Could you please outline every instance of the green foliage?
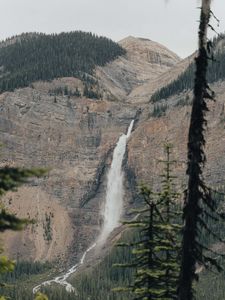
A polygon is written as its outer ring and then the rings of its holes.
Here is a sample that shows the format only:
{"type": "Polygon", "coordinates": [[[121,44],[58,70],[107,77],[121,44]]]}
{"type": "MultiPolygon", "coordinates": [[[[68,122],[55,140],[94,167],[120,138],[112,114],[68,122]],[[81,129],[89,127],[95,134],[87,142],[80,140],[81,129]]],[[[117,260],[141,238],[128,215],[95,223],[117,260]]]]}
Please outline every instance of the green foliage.
{"type": "Polygon", "coordinates": [[[40,177],[44,175],[47,171],[46,169],[31,169],[15,168],[7,167],[7,166],[3,168],[0,168],[0,196],[2,196],[8,191],[14,191],[20,186],[28,182],[29,178],[36,176],[36,177],[40,177]]]}
{"type": "MultiPolygon", "coordinates": [[[[25,183],[27,183],[30,177],[37,176],[37,177],[42,176],[46,173],[46,170],[40,169],[24,169],[16,168],[4,167],[0,169],[0,196],[2,196],[8,191],[14,191],[20,186],[25,183]]],[[[13,231],[21,230],[28,224],[33,221],[26,219],[21,219],[12,214],[6,210],[2,204],[0,206],[0,231],[3,232],[7,230],[15,230],[13,231]]],[[[0,256],[0,271],[1,287],[4,287],[5,285],[2,280],[2,275],[8,272],[12,272],[14,268],[15,263],[7,258],[6,256],[0,256]]],[[[1,298],[4,299],[3,295],[1,298]]]]}
{"type": "MultiPolygon", "coordinates": [[[[75,279],[73,283],[77,289],[78,293],[77,300],[88,299],[93,300],[97,299],[102,300],[106,299],[111,300],[128,300],[130,295],[118,295],[112,291],[112,287],[120,285],[126,285],[130,282],[133,271],[134,270],[128,269],[121,270],[117,268],[112,268],[112,264],[117,264],[126,259],[129,263],[132,258],[132,253],[128,252],[126,248],[113,248],[109,254],[96,266],[92,269],[88,271],[83,274],[78,275],[75,279]]],[[[126,244],[137,239],[137,234],[130,231],[127,231],[123,236],[123,240],[126,244]]]]}
{"type": "Polygon", "coordinates": [[[167,104],[154,104],[153,111],[150,115],[150,117],[154,117],[158,118],[164,116],[166,111],[168,107],[167,104]]]}
{"type": "Polygon", "coordinates": [[[111,40],[104,37],[99,37],[91,33],[87,33],[79,31],[48,35],[35,33],[31,34],[25,34],[15,37],[12,43],[2,43],[0,50],[0,92],[11,91],[16,88],[29,86],[33,82],[39,80],[50,80],[61,77],[76,77],[83,79],[86,74],[92,74],[96,65],[101,66],[113,60],[119,56],[125,54],[125,50],[111,40]]]}
{"type": "MultiPolygon", "coordinates": [[[[4,168],[0,168],[0,196],[2,196],[8,191],[14,191],[20,186],[23,184],[28,182],[30,177],[36,176],[38,177],[43,176],[46,172],[46,170],[42,169],[25,169],[5,167],[4,168]]],[[[0,231],[11,230],[21,230],[25,227],[24,226],[31,222],[31,220],[17,218],[14,214],[10,214],[4,207],[5,206],[1,205],[0,210],[0,231]]]]}
{"type": "Polygon", "coordinates": [[[93,89],[95,88],[91,85],[86,83],[84,89],[83,96],[84,96],[91,99],[100,99],[101,97],[101,95],[98,89],[93,89]]]}
{"type": "Polygon", "coordinates": [[[193,104],[192,103],[192,99],[189,98],[191,97],[187,94],[186,93],[185,97],[181,97],[176,103],[175,106],[177,107],[181,107],[185,106],[193,104]]]}
{"type": "Polygon", "coordinates": [[[195,287],[196,291],[196,299],[201,300],[224,300],[225,298],[225,290],[224,279],[225,273],[223,272],[218,274],[213,274],[209,271],[205,270],[203,270],[201,274],[198,282],[195,287]]]}
{"type": "Polygon", "coordinates": [[[193,89],[193,83],[194,77],[195,67],[194,63],[191,63],[185,71],[180,75],[179,75],[177,79],[171,82],[171,83],[157,91],[151,96],[151,101],[153,102],[157,102],[163,99],[166,99],[173,95],[179,94],[185,90],[188,90],[193,89]]]}
{"type": "Polygon", "coordinates": [[[49,95],[54,96],[59,95],[57,96],[62,96],[64,95],[69,97],[73,96],[76,97],[80,97],[81,95],[81,94],[78,88],[75,89],[75,91],[72,91],[72,90],[67,87],[69,86],[65,86],[64,88],[62,87],[58,87],[54,89],[52,89],[48,91],[49,95]]]}
{"type": "Polygon", "coordinates": [[[15,263],[7,258],[6,256],[1,256],[0,259],[0,274],[2,274],[8,272],[12,272],[14,269],[15,263]]]}
{"type": "Polygon", "coordinates": [[[34,300],[48,300],[48,297],[45,295],[39,292],[39,294],[38,292],[34,300]]]}
{"type": "MultiPolygon", "coordinates": [[[[195,62],[192,62],[187,68],[181,75],[179,75],[177,79],[171,82],[171,83],[155,92],[151,97],[151,101],[154,102],[160,101],[160,100],[169,98],[169,97],[180,93],[187,90],[191,90],[194,88],[195,68],[195,62]]],[[[207,76],[207,81],[210,83],[218,82],[216,81],[225,79],[225,49],[219,47],[215,52],[213,59],[209,61],[208,65],[207,76]]],[[[225,39],[224,35],[220,35],[220,36],[214,39],[213,44],[215,48],[220,41],[225,39]]]]}
{"type": "Polygon", "coordinates": [[[7,272],[3,275],[2,272],[0,272],[2,280],[8,284],[15,284],[20,280],[26,280],[30,278],[30,276],[40,274],[45,272],[51,269],[53,265],[47,262],[45,263],[38,262],[24,261],[17,260],[15,264],[14,262],[12,269],[11,267],[11,272],[7,272]]]}
{"type": "Polygon", "coordinates": [[[0,209],[0,231],[10,230],[19,231],[23,229],[25,225],[26,225],[33,222],[32,220],[24,219],[17,218],[15,215],[8,212],[4,209],[0,209]]]}
{"type": "Polygon", "coordinates": [[[133,283],[130,282],[129,285],[120,288],[116,288],[115,291],[122,291],[120,292],[130,291],[134,294],[132,299],[154,300],[155,299],[176,299],[176,292],[179,274],[179,266],[180,234],[181,226],[177,221],[181,214],[180,208],[176,203],[179,194],[174,190],[174,177],[171,173],[171,166],[175,162],[170,160],[171,148],[169,144],[165,146],[166,152],[166,160],[161,162],[165,166],[161,178],[161,192],[154,193],[144,185],[141,186],[141,192],[144,202],[144,206],[139,210],[134,210],[137,216],[134,220],[126,222],[129,227],[136,228],[139,233],[139,238],[137,242],[132,242],[129,244],[119,244],[120,247],[124,247],[132,250],[133,258],[131,262],[119,264],[115,265],[124,268],[130,267],[135,270],[133,283]]]}
{"type": "MultiPolygon", "coordinates": [[[[46,172],[46,170],[42,169],[25,169],[5,167],[4,168],[0,168],[0,196],[2,196],[8,191],[14,191],[20,186],[23,184],[28,182],[30,177],[36,176],[38,177],[43,176],[46,172]]],[[[0,211],[0,231],[11,230],[21,230],[25,227],[24,226],[32,222],[31,220],[25,219],[20,219],[13,214],[9,213],[1,204],[0,211]]]]}
{"type": "Polygon", "coordinates": [[[45,214],[45,222],[43,223],[44,235],[44,239],[47,241],[51,241],[52,239],[52,229],[51,224],[53,216],[53,214],[52,213],[48,214],[47,215],[47,211],[45,214]]]}
{"type": "MultiPolygon", "coordinates": [[[[124,269],[116,268],[112,268],[112,264],[117,264],[125,259],[127,261],[131,261],[133,254],[124,247],[115,247],[106,254],[104,258],[100,258],[99,260],[95,261],[95,264],[86,269],[81,272],[78,272],[75,276],[70,278],[70,281],[76,289],[76,293],[70,293],[66,292],[65,288],[57,286],[47,287],[43,288],[43,292],[48,296],[49,300],[85,300],[83,299],[92,300],[128,300],[132,299],[130,294],[122,295],[118,293],[113,292],[112,289],[113,286],[122,285],[127,285],[131,281],[133,270],[129,268],[124,269]]],[[[122,234],[122,239],[124,243],[130,243],[137,240],[138,236],[136,230],[128,230],[122,234]]],[[[22,298],[15,298],[15,300],[22,300],[22,298]]]]}
{"type": "Polygon", "coordinates": [[[1,281],[5,283],[5,285],[0,287],[0,294],[4,294],[6,296],[10,299],[17,300],[29,300],[33,299],[32,289],[35,284],[35,282],[44,276],[47,276],[50,272],[53,273],[53,264],[48,262],[44,263],[39,262],[23,261],[18,260],[14,265],[14,269],[10,272],[0,273],[1,281]]]}

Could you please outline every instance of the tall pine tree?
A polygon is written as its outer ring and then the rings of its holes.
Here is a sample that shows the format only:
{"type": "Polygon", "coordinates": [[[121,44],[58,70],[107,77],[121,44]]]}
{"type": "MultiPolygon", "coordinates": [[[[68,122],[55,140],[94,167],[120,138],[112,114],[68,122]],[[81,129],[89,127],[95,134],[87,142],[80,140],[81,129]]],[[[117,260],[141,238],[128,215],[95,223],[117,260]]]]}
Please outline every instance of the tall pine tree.
{"type": "Polygon", "coordinates": [[[208,110],[206,100],[209,99],[214,99],[214,94],[209,87],[206,78],[208,63],[211,47],[211,42],[207,40],[207,30],[209,26],[210,17],[212,13],[210,9],[211,4],[211,0],[202,0],[199,30],[199,45],[198,54],[196,60],[196,69],[194,87],[194,94],[188,139],[188,164],[187,169],[188,183],[183,212],[184,226],[183,231],[181,268],[178,289],[178,296],[179,300],[190,300],[194,299],[194,293],[193,284],[194,280],[198,278],[196,267],[203,264],[206,268],[210,264],[215,265],[219,270],[220,268],[215,259],[205,253],[204,250],[209,250],[201,243],[201,239],[204,229],[210,235],[214,235],[208,224],[207,219],[215,219],[214,215],[216,211],[217,206],[211,195],[211,191],[206,185],[203,175],[203,171],[206,160],[206,156],[204,151],[204,147],[206,142],[204,133],[207,123],[205,116],[208,110]]]}
{"type": "Polygon", "coordinates": [[[176,299],[176,292],[179,273],[179,259],[180,241],[179,236],[181,225],[177,223],[181,211],[177,202],[178,194],[175,190],[174,181],[174,177],[171,173],[171,167],[175,162],[170,160],[171,146],[166,144],[166,159],[162,161],[164,168],[162,175],[161,188],[161,192],[154,193],[144,185],[141,186],[141,194],[145,204],[143,208],[134,211],[135,214],[138,214],[135,220],[126,222],[129,227],[136,228],[139,233],[139,238],[137,242],[128,244],[120,243],[119,246],[127,247],[132,249],[133,257],[133,262],[129,264],[118,264],[115,266],[135,268],[134,282],[129,286],[116,289],[118,291],[126,291],[128,290],[132,292],[135,300],[139,299],[146,300],[163,299],[165,300],[176,299]]]}

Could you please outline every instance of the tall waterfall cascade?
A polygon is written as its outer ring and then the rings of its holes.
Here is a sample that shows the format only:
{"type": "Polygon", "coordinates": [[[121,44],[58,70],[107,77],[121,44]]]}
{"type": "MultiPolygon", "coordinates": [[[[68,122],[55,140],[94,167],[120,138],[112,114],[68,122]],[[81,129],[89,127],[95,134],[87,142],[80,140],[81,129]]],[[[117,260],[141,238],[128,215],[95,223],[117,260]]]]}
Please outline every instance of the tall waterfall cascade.
{"type": "Polygon", "coordinates": [[[110,234],[114,229],[120,225],[120,219],[122,214],[123,208],[123,198],[124,194],[123,181],[123,177],[122,164],[126,148],[127,141],[131,134],[133,128],[134,120],[132,120],[129,126],[128,130],[126,134],[122,134],[119,139],[113,153],[113,157],[110,169],[107,178],[107,182],[106,199],[103,211],[103,215],[104,221],[102,229],[100,235],[95,243],[88,248],[83,254],[79,262],[68,270],[65,274],[43,282],[33,288],[33,294],[37,293],[43,286],[48,286],[54,283],[59,284],[65,287],[68,292],[72,292],[76,290],[67,280],[70,275],[75,273],[78,269],[84,262],[87,254],[99,244],[102,245],[107,239],[110,234]]]}
{"type": "Polygon", "coordinates": [[[127,139],[130,137],[134,122],[133,119],[129,127],[126,135],[124,134],[121,135],[114,150],[113,157],[110,169],[108,175],[107,179],[107,183],[106,200],[103,213],[104,222],[102,230],[98,240],[101,243],[105,241],[109,235],[114,229],[120,225],[120,220],[123,208],[123,198],[124,194],[123,181],[123,177],[122,164],[126,148],[127,139]]]}

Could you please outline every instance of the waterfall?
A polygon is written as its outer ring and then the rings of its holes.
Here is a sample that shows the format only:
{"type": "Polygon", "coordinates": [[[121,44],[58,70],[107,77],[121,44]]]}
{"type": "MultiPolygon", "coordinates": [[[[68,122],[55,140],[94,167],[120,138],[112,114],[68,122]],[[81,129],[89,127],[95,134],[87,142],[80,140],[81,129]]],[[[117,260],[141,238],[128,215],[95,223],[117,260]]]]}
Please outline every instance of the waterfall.
{"type": "Polygon", "coordinates": [[[110,169],[107,178],[107,185],[106,200],[103,214],[104,222],[103,226],[102,231],[98,240],[101,243],[105,241],[109,235],[115,228],[119,226],[123,207],[123,198],[124,194],[123,183],[123,177],[122,164],[126,148],[127,139],[128,139],[131,133],[133,126],[134,120],[132,120],[129,127],[126,135],[122,134],[118,141],[116,146],[114,150],[113,157],[110,169]]]}
{"type": "Polygon", "coordinates": [[[76,289],[66,280],[70,275],[76,272],[79,267],[84,263],[86,256],[91,250],[95,248],[98,243],[102,245],[107,239],[110,234],[115,228],[119,226],[123,207],[123,197],[124,193],[123,186],[123,177],[122,164],[124,156],[126,149],[126,144],[129,137],[133,128],[134,120],[132,120],[130,124],[128,129],[127,134],[122,134],[119,139],[113,153],[113,157],[110,169],[107,178],[107,183],[106,200],[103,212],[104,221],[102,230],[99,237],[96,242],[85,251],[82,256],[79,262],[68,270],[65,274],[57,277],[51,280],[45,281],[38,285],[33,288],[33,292],[34,294],[38,292],[42,286],[47,286],[53,283],[59,284],[65,287],[68,292],[72,292],[76,289]]]}

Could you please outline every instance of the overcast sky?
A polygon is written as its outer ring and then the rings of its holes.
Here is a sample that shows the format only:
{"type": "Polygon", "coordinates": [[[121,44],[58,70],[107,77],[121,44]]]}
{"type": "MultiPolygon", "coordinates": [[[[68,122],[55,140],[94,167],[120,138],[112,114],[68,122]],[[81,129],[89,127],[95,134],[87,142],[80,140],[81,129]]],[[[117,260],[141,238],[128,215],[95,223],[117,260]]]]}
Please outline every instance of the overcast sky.
{"type": "MultiPolygon", "coordinates": [[[[20,33],[33,31],[49,33],[55,32],[79,30],[89,31],[109,37],[116,41],[130,35],[138,37],[144,37],[162,43],[182,57],[184,57],[192,53],[197,48],[197,30],[199,15],[199,9],[196,7],[200,5],[200,0],[0,0],[1,7],[0,28],[0,40],[20,33]]],[[[225,32],[225,0],[213,0],[213,11],[221,21],[220,27],[216,29],[220,32],[225,32]]]]}

